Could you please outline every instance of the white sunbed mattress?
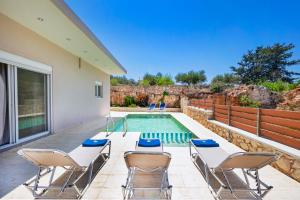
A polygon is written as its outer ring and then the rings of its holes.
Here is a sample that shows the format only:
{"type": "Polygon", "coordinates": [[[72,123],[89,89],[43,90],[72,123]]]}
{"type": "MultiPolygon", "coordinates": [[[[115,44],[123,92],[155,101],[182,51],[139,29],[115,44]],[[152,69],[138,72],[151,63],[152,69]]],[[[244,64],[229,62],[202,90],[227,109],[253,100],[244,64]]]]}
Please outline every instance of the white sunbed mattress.
{"type": "Polygon", "coordinates": [[[95,147],[87,147],[79,146],[69,153],[69,156],[73,159],[81,166],[88,167],[94,159],[96,159],[105,146],[95,147]]]}
{"type": "Polygon", "coordinates": [[[218,147],[196,147],[198,153],[202,160],[206,163],[209,168],[215,168],[219,166],[230,154],[223,150],[222,148],[218,147]]]}

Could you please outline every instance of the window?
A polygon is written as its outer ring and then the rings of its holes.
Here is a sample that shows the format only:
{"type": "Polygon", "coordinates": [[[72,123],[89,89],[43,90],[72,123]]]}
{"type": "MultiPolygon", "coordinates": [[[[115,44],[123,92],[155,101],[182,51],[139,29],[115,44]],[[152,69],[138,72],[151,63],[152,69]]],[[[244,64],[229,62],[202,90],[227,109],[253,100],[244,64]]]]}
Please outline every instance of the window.
{"type": "Polygon", "coordinates": [[[102,82],[96,81],[95,84],[95,94],[96,98],[103,98],[103,86],[102,82]]]}
{"type": "Polygon", "coordinates": [[[51,89],[52,69],[50,66],[8,53],[0,50],[0,149],[6,148],[11,145],[27,141],[40,136],[48,134],[51,128],[51,110],[52,106],[51,97],[51,89]]]}
{"type": "Polygon", "coordinates": [[[47,104],[48,106],[47,97],[47,75],[19,68],[17,69],[18,77],[17,83],[18,93],[18,117],[19,139],[20,139],[34,135],[48,130],[48,113],[47,104]]]}

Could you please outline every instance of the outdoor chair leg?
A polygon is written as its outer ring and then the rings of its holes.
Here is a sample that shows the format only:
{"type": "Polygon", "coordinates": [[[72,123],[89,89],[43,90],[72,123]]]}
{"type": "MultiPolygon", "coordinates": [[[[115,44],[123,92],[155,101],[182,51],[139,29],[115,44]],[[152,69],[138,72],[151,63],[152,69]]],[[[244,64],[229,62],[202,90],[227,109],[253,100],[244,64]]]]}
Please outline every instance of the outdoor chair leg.
{"type": "Polygon", "coordinates": [[[108,145],[109,147],[108,158],[110,158],[111,150],[111,142],[110,140],[108,145]]]}
{"type": "Polygon", "coordinates": [[[51,175],[49,182],[49,187],[51,185],[53,180],[56,169],[56,167],[53,167],[51,175]]]}
{"type": "Polygon", "coordinates": [[[66,181],[64,183],[62,187],[61,188],[59,196],[62,192],[64,192],[65,188],[66,188],[68,183],[74,172],[74,170],[72,170],[66,181]]]}
{"type": "Polygon", "coordinates": [[[39,167],[37,175],[35,181],[34,186],[32,192],[33,196],[37,196],[36,190],[37,192],[39,182],[41,177],[42,168],[40,167],[39,167]]]}
{"type": "Polygon", "coordinates": [[[255,178],[257,189],[257,191],[259,195],[260,197],[262,193],[261,192],[261,188],[260,181],[259,177],[258,170],[255,170],[254,175],[255,173],[255,178]]]}

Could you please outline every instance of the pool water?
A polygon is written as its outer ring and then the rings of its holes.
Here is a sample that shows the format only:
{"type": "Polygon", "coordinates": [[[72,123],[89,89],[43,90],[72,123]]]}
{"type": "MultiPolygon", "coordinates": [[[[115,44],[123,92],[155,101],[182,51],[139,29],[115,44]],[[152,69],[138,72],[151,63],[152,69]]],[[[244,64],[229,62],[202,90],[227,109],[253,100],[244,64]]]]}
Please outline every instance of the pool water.
{"type": "MultiPolygon", "coordinates": [[[[127,117],[127,132],[141,132],[141,138],[160,138],[162,142],[163,142],[165,146],[187,146],[190,139],[197,137],[188,129],[175,119],[175,118],[168,114],[128,114],[127,117]]],[[[117,121],[111,131],[116,132],[123,132],[124,128],[124,119],[117,121]]]]}

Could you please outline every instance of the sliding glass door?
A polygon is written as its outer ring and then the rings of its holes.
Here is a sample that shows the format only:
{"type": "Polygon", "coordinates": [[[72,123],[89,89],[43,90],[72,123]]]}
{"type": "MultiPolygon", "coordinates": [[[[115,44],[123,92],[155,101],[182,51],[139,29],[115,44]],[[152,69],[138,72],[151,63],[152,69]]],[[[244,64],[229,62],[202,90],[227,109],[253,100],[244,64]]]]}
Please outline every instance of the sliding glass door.
{"type": "Polygon", "coordinates": [[[9,144],[10,142],[9,120],[9,116],[8,97],[8,87],[7,72],[8,68],[7,64],[3,63],[0,62],[0,146],[2,145],[9,144]]]}
{"type": "Polygon", "coordinates": [[[28,138],[37,134],[49,131],[48,120],[48,83],[48,79],[46,74],[36,72],[21,68],[17,68],[17,108],[18,112],[17,115],[18,139],[28,138]]]}
{"type": "Polygon", "coordinates": [[[52,79],[52,67],[32,60],[5,52],[0,50],[0,149],[4,149],[18,143],[21,143],[50,133],[52,121],[51,118],[52,103],[51,99],[52,95],[51,87],[52,79]]]}

